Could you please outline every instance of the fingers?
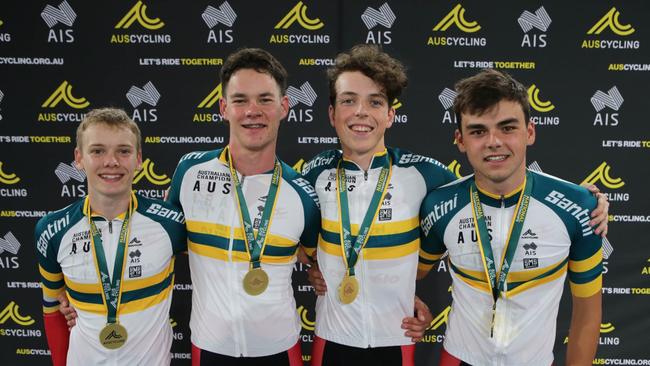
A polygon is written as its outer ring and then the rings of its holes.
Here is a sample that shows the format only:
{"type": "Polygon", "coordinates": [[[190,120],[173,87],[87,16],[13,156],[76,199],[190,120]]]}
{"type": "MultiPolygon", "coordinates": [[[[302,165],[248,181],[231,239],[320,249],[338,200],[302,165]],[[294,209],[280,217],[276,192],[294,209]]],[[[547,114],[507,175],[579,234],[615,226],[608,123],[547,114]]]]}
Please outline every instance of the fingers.
{"type": "Polygon", "coordinates": [[[308,279],[310,283],[314,288],[316,295],[321,296],[325,294],[327,290],[326,283],[323,276],[319,269],[317,262],[314,262],[311,267],[308,271],[308,279]]]}
{"type": "Polygon", "coordinates": [[[421,341],[425,333],[428,323],[422,321],[417,318],[413,317],[405,317],[402,322],[401,328],[406,330],[404,334],[405,336],[410,337],[413,342],[417,342],[421,341]]]}
{"type": "Polygon", "coordinates": [[[602,193],[597,193],[598,204],[596,208],[592,211],[591,216],[590,225],[595,228],[594,233],[603,237],[607,236],[608,228],[609,202],[606,196],[602,193]]]}

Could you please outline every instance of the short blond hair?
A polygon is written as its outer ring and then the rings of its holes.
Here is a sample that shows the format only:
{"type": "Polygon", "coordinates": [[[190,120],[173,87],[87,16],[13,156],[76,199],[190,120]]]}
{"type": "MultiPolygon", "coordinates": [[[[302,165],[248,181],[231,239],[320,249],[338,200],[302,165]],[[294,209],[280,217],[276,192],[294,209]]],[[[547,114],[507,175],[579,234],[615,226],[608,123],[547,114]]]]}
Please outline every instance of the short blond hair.
{"type": "Polygon", "coordinates": [[[82,140],[84,132],[91,126],[99,124],[104,124],[116,128],[122,128],[130,131],[136,136],[136,150],[141,151],[141,132],[137,124],[128,116],[124,110],[117,108],[107,107],[109,108],[101,108],[90,110],[79,125],[76,132],[76,147],[81,151],[83,143],[82,140]]]}

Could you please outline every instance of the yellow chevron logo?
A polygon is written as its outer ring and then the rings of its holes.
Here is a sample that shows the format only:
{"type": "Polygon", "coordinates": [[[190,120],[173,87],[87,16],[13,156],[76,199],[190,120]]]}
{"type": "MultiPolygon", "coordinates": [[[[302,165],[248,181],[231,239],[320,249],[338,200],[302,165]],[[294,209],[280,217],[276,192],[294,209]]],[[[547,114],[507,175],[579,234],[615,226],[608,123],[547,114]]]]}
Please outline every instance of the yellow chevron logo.
{"type": "Polygon", "coordinates": [[[321,28],[325,25],[319,18],[311,19],[306,15],[307,10],[307,6],[300,0],[285,16],[282,20],[275,25],[274,29],[287,29],[296,21],[304,28],[308,30],[316,30],[321,28]]]}
{"type": "Polygon", "coordinates": [[[133,183],[136,184],[144,177],[151,183],[157,185],[164,185],[168,184],[171,180],[166,174],[159,175],[154,172],[154,162],[147,158],[142,165],[142,169],[135,175],[133,183]]]}
{"type": "Polygon", "coordinates": [[[34,324],[35,320],[29,316],[22,316],[19,312],[19,306],[12,300],[0,313],[0,324],[4,324],[7,320],[12,319],[16,323],[23,326],[28,326],[34,324]]]}
{"type": "Polygon", "coordinates": [[[608,27],[616,34],[622,36],[626,36],[630,35],[636,31],[630,24],[622,25],[619,21],[620,12],[613,6],[597,23],[588,30],[587,34],[599,34],[608,27]]]}
{"type": "Polygon", "coordinates": [[[301,173],[303,168],[306,163],[304,159],[299,159],[292,167],[296,172],[301,173]]]}
{"type": "Polygon", "coordinates": [[[540,101],[539,95],[540,89],[534,84],[528,88],[528,97],[530,105],[536,110],[540,112],[548,112],[554,109],[556,107],[549,101],[540,101]]]}
{"type": "Polygon", "coordinates": [[[8,185],[15,184],[20,181],[20,178],[14,173],[8,174],[4,172],[2,168],[3,162],[0,162],[0,183],[6,184],[8,185]]]}
{"type": "Polygon", "coordinates": [[[402,105],[402,103],[396,98],[393,102],[391,107],[395,110],[399,109],[402,105]]]}
{"type": "Polygon", "coordinates": [[[302,305],[296,309],[299,315],[301,322],[302,328],[309,331],[314,331],[315,327],[315,321],[310,320],[307,315],[309,311],[302,305]]]}
{"type": "Polygon", "coordinates": [[[427,330],[436,330],[441,326],[447,323],[448,319],[448,316],[451,309],[451,306],[447,306],[446,308],[433,319],[429,327],[427,327],[427,330]]]}
{"type": "Polygon", "coordinates": [[[481,26],[475,21],[468,22],[465,18],[465,10],[459,2],[433,29],[433,31],[446,31],[451,25],[455,25],[464,32],[469,33],[473,33],[481,29],[481,26]]]}
{"type": "Polygon", "coordinates": [[[460,164],[457,160],[453,160],[447,167],[453,173],[454,173],[457,178],[461,178],[462,176],[460,173],[460,169],[461,165],[460,164]]]}
{"type": "Polygon", "coordinates": [[[114,29],[127,29],[137,20],[140,25],[145,28],[151,30],[156,30],[162,28],[165,24],[158,18],[152,19],[147,16],[146,13],[147,6],[142,3],[142,1],[138,1],[117,24],[114,29]]]}
{"type": "Polygon", "coordinates": [[[177,326],[178,324],[172,317],[171,319],[170,317],[169,322],[172,328],[177,326]]]}
{"type": "Polygon", "coordinates": [[[601,322],[600,329],[600,333],[609,333],[615,330],[615,327],[610,323],[602,324],[601,322]]]}
{"type": "Polygon", "coordinates": [[[72,85],[68,82],[64,80],[60,85],[46,100],[42,105],[43,108],[54,108],[62,100],[69,106],[76,109],[82,109],[87,107],[91,104],[83,97],[77,98],[72,95],[72,85]]]}
{"type": "Polygon", "coordinates": [[[585,178],[581,184],[587,183],[588,184],[594,184],[599,181],[606,187],[612,189],[617,189],[623,187],[625,183],[623,182],[621,178],[612,178],[609,173],[611,168],[605,161],[600,166],[593,171],[589,176],[585,178]]]}
{"type": "Polygon", "coordinates": [[[222,98],[222,85],[221,83],[215,87],[201,102],[198,106],[198,108],[212,108],[218,100],[222,98]]]}

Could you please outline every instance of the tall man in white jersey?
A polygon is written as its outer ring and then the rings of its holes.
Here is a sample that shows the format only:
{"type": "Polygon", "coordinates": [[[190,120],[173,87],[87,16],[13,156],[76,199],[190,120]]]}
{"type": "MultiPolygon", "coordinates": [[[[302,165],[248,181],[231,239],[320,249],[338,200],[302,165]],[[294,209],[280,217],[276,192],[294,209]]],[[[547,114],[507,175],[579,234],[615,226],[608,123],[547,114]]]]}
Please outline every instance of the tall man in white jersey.
{"type": "Polygon", "coordinates": [[[526,170],[526,149],[535,142],[535,126],[530,120],[526,88],[506,73],[494,70],[485,70],[472,77],[462,80],[456,85],[457,95],[453,106],[460,126],[455,133],[459,149],[466,154],[475,174],[434,190],[424,200],[421,213],[422,243],[418,276],[422,278],[446,250],[449,254],[449,266],[453,284],[452,295],[453,299],[441,359],[442,366],[477,365],[520,365],[549,366],[554,363],[553,350],[555,341],[557,313],[564,286],[564,279],[568,277],[572,295],[572,311],[566,365],[591,365],[596,352],[601,318],[602,242],[589,224],[590,213],[596,206],[596,199],[584,188],[545,174],[526,170]]]}
{"type": "Polygon", "coordinates": [[[230,55],[221,70],[223,97],[220,101],[221,113],[228,122],[230,131],[229,143],[225,148],[186,154],[179,163],[170,186],[169,201],[182,207],[187,219],[189,262],[193,285],[191,321],[192,365],[302,365],[299,337],[301,327],[296,308],[291,281],[299,241],[309,246],[316,243],[320,218],[316,196],[310,184],[289,166],[276,157],[276,144],[281,120],[287,116],[288,99],[285,94],[287,74],[284,68],[272,55],[262,49],[242,49],[230,55]]]}
{"type": "Polygon", "coordinates": [[[112,107],[89,111],[77,129],[77,146],[75,150],[75,163],[87,176],[88,196],[42,218],[36,226],[35,237],[43,294],[43,306],[45,329],[54,365],[169,365],[171,361],[172,330],[169,321],[169,311],[173,286],[175,254],[186,250],[184,218],[181,212],[169,204],[145,198],[132,192],[134,174],[141,168],[142,157],[140,129],[123,111],[112,107]],[[65,320],[58,310],[60,297],[67,304],[65,292],[77,312],[76,326],[69,333],[65,320]]]}

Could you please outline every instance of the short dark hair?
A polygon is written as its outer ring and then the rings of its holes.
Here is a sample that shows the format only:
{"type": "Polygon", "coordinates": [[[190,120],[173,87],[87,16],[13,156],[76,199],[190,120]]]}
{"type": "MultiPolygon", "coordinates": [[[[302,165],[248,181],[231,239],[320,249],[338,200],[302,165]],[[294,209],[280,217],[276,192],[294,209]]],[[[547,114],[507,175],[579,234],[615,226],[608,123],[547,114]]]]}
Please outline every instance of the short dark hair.
{"type": "Polygon", "coordinates": [[[220,71],[220,75],[222,86],[222,92],[225,96],[227,85],[230,79],[235,72],[241,69],[252,69],[258,72],[269,74],[276,82],[280,90],[280,94],[284,96],[287,85],[287,71],[277,59],[267,51],[259,48],[243,48],[229,55],[220,71]]]}
{"type": "Polygon", "coordinates": [[[76,147],[80,150],[82,150],[83,144],[83,135],[86,130],[93,125],[102,124],[115,128],[119,128],[128,130],[132,132],[136,139],[136,150],[141,151],[141,132],[138,125],[129,117],[123,109],[109,107],[107,108],[103,108],[93,109],[86,113],[82,121],[79,125],[76,131],[76,147]]]}
{"type": "Polygon", "coordinates": [[[502,71],[491,69],[485,69],[473,76],[463,79],[456,83],[455,87],[457,95],[454,101],[454,110],[458,123],[461,124],[461,113],[468,113],[474,115],[481,115],[492,108],[502,100],[512,101],[520,104],[524,114],[526,125],[530,120],[530,109],[527,90],[522,84],[507,73],[502,71]]]}
{"type": "Polygon", "coordinates": [[[402,63],[381,50],[375,45],[369,45],[364,44],[355,46],[349,51],[338,54],[335,61],[335,66],[328,69],[327,73],[329,84],[329,97],[331,106],[335,106],[336,96],[336,82],[339,76],[345,72],[350,72],[359,71],[379,85],[387,95],[389,105],[398,97],[406,86],[408,82],[405,68],[402,63]]]}

